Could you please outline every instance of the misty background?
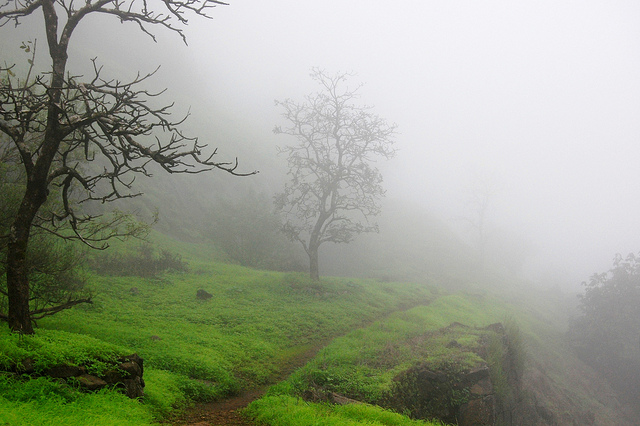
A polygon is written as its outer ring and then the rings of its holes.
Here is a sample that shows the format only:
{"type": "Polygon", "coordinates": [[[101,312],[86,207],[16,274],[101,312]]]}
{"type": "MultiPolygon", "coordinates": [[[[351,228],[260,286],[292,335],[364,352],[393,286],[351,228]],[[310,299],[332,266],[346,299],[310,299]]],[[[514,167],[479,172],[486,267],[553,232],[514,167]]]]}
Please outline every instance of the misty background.
{"type": "MultiPolygon", "coordinates": [[[[285,178],[285,159],[276,156],[276,146],[295,142],[271,132],[282,120],[274,99],[298,99],[317,89],[308,75],[312,66],[355,73],[350,84],[363,83],[361,100],[381,116],[398,124],[397,157],[380,165],[388,194],[380,221],[383,234],[389,209],[418,223],[422,212],[448,225],[470,244],[474,241],[466,220],[475,215],[471,202],[480,182],[490,182],[491,195],[486,217],[488,240],[506,252],[521,252],[526,258],[518,273],[542,285],[563,285],[574,289],[593,273],[608,270],[614,254],[640,251],[640,182],[638,168],[640,156],[640,4],[633,1],[401,1],[338,1],[312,2],[246,0],[213,9],[211,20],[193,18],[186,29],[188,47],[174,34],[158,31],[158,44],[140,34],[134,24],[114,25],[103,18],[84,21],[72,45],[70,70],[86,74],[93,56],[103,65],[105,74],[124,81],[162,66],[148,86],[156,91],[167,87],[163,103],[176,102],[175,113],[192,114],[184,128],[212,148],[219,147],[219,159],[238,159],[244,171],[259,170],[257,177],[235,178],[217,173],[178,179],[198,187],[189,197],[214,197],[217,191],[244,191],[245,186],[264,195],[279,191],[285,178]]],[[[2,32],[0,62],[13,63],[24,57],[18,46],[43,27],[22,25],[16,30],[2,32]]],[[[46,43],[45,34],[37,34],[39,55],[44,59],[46,43]]],[[[392,251],[394,240],[385,234],[385,247],[392,251]]],[[[362,245],[373,244],[375,236],[367,236],[362,245]]],[[[162,178],[168,192],[175,184],[162,178]]]]}

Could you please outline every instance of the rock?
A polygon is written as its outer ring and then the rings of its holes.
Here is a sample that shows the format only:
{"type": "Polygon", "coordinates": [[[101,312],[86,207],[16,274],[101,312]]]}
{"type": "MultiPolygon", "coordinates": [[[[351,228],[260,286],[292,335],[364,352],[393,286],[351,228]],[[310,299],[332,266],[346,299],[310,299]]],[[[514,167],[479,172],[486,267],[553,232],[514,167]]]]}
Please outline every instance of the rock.
{"type": "Polygon", "coordinates": [[[460,348],[463,346],[459,343],[454,339],[455,340],[451,340],[446,346],[446,348],[450,349],[455,348],[460,348]]]}
{"type": "Polygon", "coordinates": [[[319,387],[312,387],[305,390],[302,396],[305,401],[312,402],[325,402],[329,401],[329,396],[327,392],[323,389],[319,387]]]}
{"type": "Polygon", "coordinates": [[[330,392],[329,395],[329,401],[335,404],[340,405],[357,404],[361,404],[362,402],[344,396],[336,393],[334,392],[330,392]]]}
{"type": "Polygon", "coordinates": [[[17,365],[16,364],[15,371],[16,373],[27,374],[32,374],[35,370],[35,361],[31,358],[27,358],[23,360],[17,365]]]}
{"type": "Polygon", "coordinates": [[[494,394],[494,391],[491,380],[488,377],[477,382],[471,386],[469,390],[472,398],[480,396],[481,397],[494,394]]]}
{"type": "Polygon", "coordinates": [[[493,331],[496,333],[503,335],[505,332],[504,327],[502,323],[494,323],[485,327],[486,330],[493,331]]]}
{"type": "Polygon", "coordinates": [[[142,397],[145,384],[143,377],[143,359],[135,353],[118,359],[116,363],[111,363],[112,367],[106,371],[99,377],[88,374],[86,366],[66,365],[60,365],[49,368],[40,373],[36,374],[34,367],[35,363],[33,359],[27,358],[17,365],[13,366],[11,370],[6,372],[0,371],[0,374],[29,374],[39,376],[47,376],[53,378],[69,381],[75,380],[84,390],[91,391],[100,390],[106,386],[110,385],[123,390],[125,394],[131,398],[137,398],[142,397]]]}
{"type": "Polygon", "coordinates": [[[458,426],[475,426],[494,425],[496,421],[495,410],[496,401],[494,395],[489,395],[483,398],[473,399],[459,407],[457,414],[458,426]]]}
{"type": "Polygon", "coordinates": [[[128,397],[134,399],[143,397],[144,393],[144,380],[139,376],[134,377],[136,378],[122,380],[123,382],[125,393],[128,397]]]}
{"type": "Polygon", "coordinates": [[[201,300],[207,300],[212,298],[213,296],[213,295],[202,289],[199,289],[196,294],[196,297],[201,300]]]}
{"type": "Polygon", "coordinates": [[[76,377],[82,375],[86,373],[86,368],[72,365],[60,365],[48,369],[44,371],[44,374],[50,377],[55,378],[62,378],[64,379],[72,377],[76,377]]]}
{"type": "Polygon", "coordinates": [[[489,367],[485,364],[471,370],[465,373],[464,374],[464,381],[468,383],[474,383],[479,381],[485,379],[489,378],[489,367]]]}
{"type": "Polygon", "coordinates": [[[130,376],[134,377],[141,376],[141,367],[136,363],[132,361],[128,361],[128,362],[121,363],[119,366],[120,369],[125,371],[130,376]]]}
{"type": "Polygon", "coordinates": [[[447,375],[443,372],[436,372],[429,369],[423,366],[419,366],[415,369],[415,373],[418,380],[422,382],[434,382],[443,383],[447,381],[447,375]]]}
{"type": "Polygon", "coordinates": [[[116,384],[122,382],[125,378],[122,371],[115,369],[110,369],[112,370],[107,370],[104,374],[102,378],[109,384],[116,384]]]}
{"type": "Polygon", "coordinates": [[[94,391],[99,390],[107,386],[107,382],[95,376],[87,374],[82,375],[77,377],[77,380],[80,386],[90,391],[94,391]]]}

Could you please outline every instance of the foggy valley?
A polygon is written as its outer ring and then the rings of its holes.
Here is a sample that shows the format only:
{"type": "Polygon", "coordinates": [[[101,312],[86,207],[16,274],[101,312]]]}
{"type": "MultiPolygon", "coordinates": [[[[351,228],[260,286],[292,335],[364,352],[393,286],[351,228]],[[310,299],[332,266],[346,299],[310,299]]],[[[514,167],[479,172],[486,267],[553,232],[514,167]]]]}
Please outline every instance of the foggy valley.
{"type": "MultiPolygon", "coordinates": [[[[0,334],[0,384],[0,424],[45,424],[29,412],[41,412],[57,424],[450,424],[639,424],[640,304],[640,220],[640,119],[640,5],[632,1],[362,1],[339,2],[169,0],[144,7],[136,1],[87,0],[85,7],[102,7],[82,15],[69,42],[61,98],[53,102],[51,37],[63,40],[70,16],[84,6],[68,0],[11,0],[0,5],[0,268],[0,320],[7,323],[0,334]],[[128,398],[89,402],[76,373],[69,388],[51,385],[38,403],[23,377],[39,380],[64,363],[106,380],[105,371],[139,370],[140,405],[128,398]],[[90,414],[84,422],[60,413],[76,400],[87,413],[126,410],[132,421],[90,414]],[[49,139],[62,133],[37,192],[33,190],[49,139]],[[377,414],[339,412],[353,401],[368,403],[377,414]],[[59,14],[59,26],[47,38],[47,4],[59,14]],[[37,203],[20,246],[20,216],[37,203]],[[292,420],[288,415],[304,406],[315,412],[292,420]],[[23,298],[22,323],[14,301],[23,298]],[[492,390],[475,393],[484,379],[492,390]]],[[[134,373],[109,386],[129,390],[134,373]]]]}

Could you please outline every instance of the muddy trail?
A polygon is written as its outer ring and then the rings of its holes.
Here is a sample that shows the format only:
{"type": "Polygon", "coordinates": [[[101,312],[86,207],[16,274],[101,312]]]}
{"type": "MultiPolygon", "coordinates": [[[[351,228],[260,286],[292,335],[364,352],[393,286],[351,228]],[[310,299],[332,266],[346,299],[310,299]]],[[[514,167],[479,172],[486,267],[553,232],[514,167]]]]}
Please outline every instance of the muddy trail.
{"type": "MultiPolygon", "coordinates": [[[[271,379],[270,383],[258,388],[248,390],[232,398],[220,401],[199,403],[180,416],[172,420],[167,424],[185,426],[206,426],[221,425],[244,426],[256,426],[253,422],[241,415],[240,411],[245,408],[252,402],[262,397],[271,385],[285,380],[296,370],[302,367],[315,357],[319,351],[330,343],[337,335],[333,337],[318,343],[309,349],[288,360],[282,367],[281,373],[271,379]]],[[[396,311],[390,312],[387,316],[395,312],[402,312],[418,306],[432,303],[428,301],[412,303],[400,306],[396,311]]],[[[358,328],[365,328],[382,318],[377,318],[362,323],[358,328]]]]}
{"type": "Polygon", "coordinates": [[[267,390],[271,385],[284,380],[297,369],[304,366],[308,362],[329,342],[324,342],[316,345],[304,352],[287,361],[278,375],[272,379],[271,384],[247,391],[237,396],[226,400],[197,404],[182,415],[169,423],[173,425],[196,426],[224,425],[241,426],[254,426],[254,423],[242,416],[239,412],[248,406],[252,402],[262,397],[267,390]]]}

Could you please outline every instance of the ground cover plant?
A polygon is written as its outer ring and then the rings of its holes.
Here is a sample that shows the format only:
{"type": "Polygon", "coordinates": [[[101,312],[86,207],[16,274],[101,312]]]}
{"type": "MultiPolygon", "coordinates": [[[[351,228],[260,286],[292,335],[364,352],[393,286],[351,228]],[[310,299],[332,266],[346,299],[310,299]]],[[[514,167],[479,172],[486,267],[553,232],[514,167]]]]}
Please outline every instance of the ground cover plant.
{"type": "MultiPolygon", "coordinates": [[[[110,389],[91,394],[42,378],[27,381],[18,376],[0,375],[0,424],[22,425],[59,424],[149,424],[170,419],[194,401],[225,398],[240,391],[276,381],[283,366],[311,348],[327,347],[310,363],[249,407],[246,414],[266,424],[365,424],[370,425],[423,424],[367,404],[345,407],[303,401],[296,393],[312,382],[322,382],[324,387],[371,402],[382,400],[396,374],[417,361],[436,363],[453,359],[462,368],[479,361],[473,353],[456,352],[445,346],[453,340],[463,347],[474,347],[481,337],[473,330],[515,315],[531,355],[526,374],[541,387],[528,389],[546,413],[564,413],[555,420],[595,418],[598,424],[616,424],[616,413],[610,409],[603,388],[590,386],[589,374],[563,345],[562,325],[567,317],[562,298],[552,294],[536,295],[525,287],[503,287],[499,293],[474,288],[471,292],[448,295],[422,285],[337,278],[314,283],[301,274],[260,271],[212,261],[220,258],[220,252],[211,246],[182,243],[155,234],[156,253],[165,248],[181,255],[188,263],[186,271],[159,274],[155,277],[105,276],[87,271],[87,282],[94,295],[94,305],[79,307],[40,321],[35,340],[23,340],[0,331],[0,364],[8,365],[32,352],[43,353],[38,369],[65,359],[80,363],[106,355],[137,353],[145,359],[145,400],[135,402],[110,389]],[[201,288],[214,296],[200,301],[195,295],[201,288]],[[456,321],[468,327],[450,327],[456,321]]],[[[136,244],[117,247],[134,254],[136,244]]],[[[500,377],[491,379],[499,385],[500,377]]]]}
{"type": "Polygon", "coordinates": [[[439,426],[444,424],[438,421],[423,421],[410,419],[406,416],[388,411],[378,407],[366,404],[335,405],[329,404],[314,404],[306,402],[299,398],[285,395],[273,395],[261,399],[255,402],[246,410],[246,414],[262,424],[286,426],[310,426],[314,425],[333,426],[353,426],[357,425],[378,426],[439,426]]]}
{"type": "Polygon", "coordinates": [[[129,354],[126,349],[86,336],[54,330],[41,330],[36,336],[23,336],[9,333],[7,326],[0,328],[0,370],[5,371],[0,373],[0,424],[7,425],[129,425],[150,424],[152,420],[152,412],[137,401],[130,399],[116,389],[105,389],[96,393],[85,393],[71,382],[63,382],[47,377],[37,377],[46,369],[62,365],[84,366],[89,374],[99,374],[114,365],[118,357],[129,354]],[[27,369],[32,370],[33,378],[23,372],[27,369]],[[25,365],[25,360],[29,360],[30,366],[25,365]]]}
{"type": "MultiPolygon", "coordinates": [[[[419,363],[437,371],[445,370],[453,373],[468,371],[486,362],[478,354],[482,340],[496,333],[480,327],[502,320],[507,312],[496,299],[458,294],[440,297],[428,306],[419,306],[407,311],[397,312],[365,328],[361,328],[335,340],[321,351],[314,359],[287,380],[271,388],[265,398],[265,402],[255,402],[248,408],[248,414],[271,425],[294,424],[290,416],[297,416],[300,409],[277,408],[279,403],[287,407],[303,404],[305,412],[316,412],[316,418],[322,418],[325,412],[324,403],[300,402],[295,399],[304,396],[309,400],[322,399],[323,395],[336,394],[371,404],[385,405],[394,393],[402,392],[394,378],[411,367],[419,363]]],[[[501,365],[495,365],[495,370],[500,370],[501,365]]]]}
{"type": "MultiPolygon", "coordinates": [[[[88,284],[94,295],[93,304],[67,311],[40,321],[36,338],[65,346],[92,336],[96,347],[116,347],[128,354],[135,352],[145,359],[145,398],[135,406],[140,412],[132,415],[141,424],[168,418],[193,402],[220,399],[272,381],[288,361],[311,348],[397,310],[432,301],[432,292],[423,285],[388,283],[366,280],[331,278],[314,283],[303,274],[259,271],[228,264],[211,262],[209,257],[216,252],[192,247],[185,251],[178,245],[171,248],[188,260],[188,271],[165,273],[151,278],[103,275],[87,271],[88,284]],[[202,301],[195,294],[202,289],[214,296],[202,301]]],[[[73,391],[66,396],[67,405],[92,404],[93,398],[117,401],[120,396],[107,392],[91,395],[73,391]]],[[[72,418],[62,421],[63,411],[52,401],[37,407],[44,417],[48,411],[61,424],[82,424],[72,418]]],[[[1,408],[11,411],[30,410],[32,399],[3,399],[1,408]]],[[[19,380],[6,385],[4,389],[17,389],[27,385],[19,380]]]]}

